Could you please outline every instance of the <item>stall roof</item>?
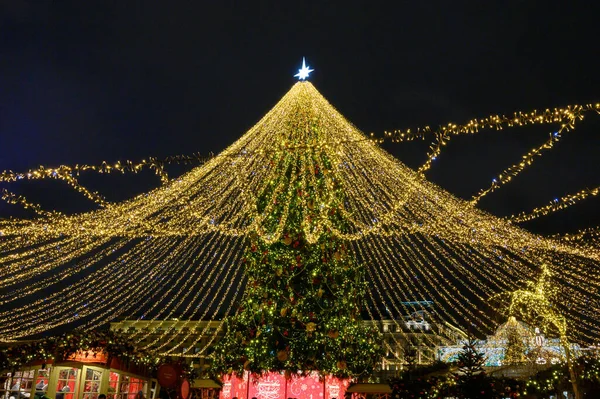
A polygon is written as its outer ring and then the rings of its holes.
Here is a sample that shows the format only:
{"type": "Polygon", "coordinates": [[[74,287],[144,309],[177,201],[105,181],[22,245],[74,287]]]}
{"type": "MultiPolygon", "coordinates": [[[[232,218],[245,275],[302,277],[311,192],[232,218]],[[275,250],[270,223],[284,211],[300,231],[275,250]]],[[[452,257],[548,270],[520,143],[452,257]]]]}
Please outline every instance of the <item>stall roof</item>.
{"type": "Polygon", "coordinates": [[[213,388],[220,389],[221,385],[211,379],[195,379],[192,388],[213,388]]]}
{"type": "Polygon", "coordinates": [[[391,387],[387,384],[378,384],[358,383],[349,387],[345,392],[356,393],[392,393],[391,387]]]}

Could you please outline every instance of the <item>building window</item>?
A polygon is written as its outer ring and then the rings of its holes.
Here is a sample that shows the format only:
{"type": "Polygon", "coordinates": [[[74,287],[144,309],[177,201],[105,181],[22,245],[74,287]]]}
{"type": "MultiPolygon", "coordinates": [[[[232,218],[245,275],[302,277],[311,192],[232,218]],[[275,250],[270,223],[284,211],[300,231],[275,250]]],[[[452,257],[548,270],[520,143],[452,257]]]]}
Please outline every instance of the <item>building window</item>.
{"type": "Polygon", "coordinates": [[[35,399],[38,399],[42,397],[46,394],[48,388],[50,372],[50,368],[48,366],[47,368],[38,370],[36,378],[35,393],[35,399]]]}
{"type": "Polygon", "coordinates": [[[79,370],[75,368],[67,368],[59,370],[58,379],[55,399],[74,399],[74,394],[76,389],[78,372],[79,370]]]}
{"type": "Polygon", "coordinates": [[[146,388],[146,381],[136,378],[112,372],[111,371],[109,381],[109,399],[135,399],[136,394],[140,391],[145,392],[146,388]]]}
{"type": "Polygon", "coordinates": [[[83,399],[97,399],[98,395],[99,387],[101,382],[102,376],[102,371],[98,371],[88,368],[86,371],[84,384],[83,395],[83,399]]]}
{"type": "Polygon", "coordinates": [[[10,399],[25,399],[29,398],[33,382],[34,370],[29,370],[27,371],[16,371],[13,376],[11,373],[7,373],[5,382],[0,388],[0,394],[3,398],[6,397],[10,399]],[[9,395],[6,395],[7,391],[9,395]]]}

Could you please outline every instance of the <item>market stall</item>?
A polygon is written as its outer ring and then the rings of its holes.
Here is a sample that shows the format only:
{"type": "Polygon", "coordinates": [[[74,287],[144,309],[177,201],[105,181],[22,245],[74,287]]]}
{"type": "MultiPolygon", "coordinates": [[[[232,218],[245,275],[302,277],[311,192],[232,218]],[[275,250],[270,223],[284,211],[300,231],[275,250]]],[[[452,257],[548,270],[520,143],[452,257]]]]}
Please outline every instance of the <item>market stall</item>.
{"type": "Polygon", "coordinates": [[[99,394],[103,393],[110,399],[156,399],[158,388],[157,380],[151,378],[150,371],[146,368],[124,362],[116,358],[108,359],[104,353],[92,355],[82,352],[78,352],[60,363],[35,361],[15,371],[2,373],[0,377],[0,399],[97,399],[99,394]]]}

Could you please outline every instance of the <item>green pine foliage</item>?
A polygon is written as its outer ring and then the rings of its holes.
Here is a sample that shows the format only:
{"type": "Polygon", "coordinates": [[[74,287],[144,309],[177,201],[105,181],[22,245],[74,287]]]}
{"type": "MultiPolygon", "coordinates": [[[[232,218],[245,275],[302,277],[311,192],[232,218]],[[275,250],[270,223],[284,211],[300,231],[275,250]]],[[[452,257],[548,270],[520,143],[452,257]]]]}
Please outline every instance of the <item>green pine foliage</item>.
{"type": "Polygon", "coordinates": [[[485,398],[491,398],[492,392],[489,381],[486,375],[483,367],[485,363],[485,356],[477,349],[477,342],[473,337],[469,337],[458,357],[457,361],[458,371],[455,375],[456,383],[452,390],[457,397],[466,399],[485,398]]]}
{"type": "Polygon", "coordinates": [[[46,362],[59,362],[64,361],[70,356],[81,351],[87,357],[94,358],[102,352],[110,358],[117,358],[153,369],[166,359],[152,351],[139,348],[136,342],[130,339],[127,334],[111,330],[83,330],[77,329],[61,335],[47,337],[39,340],[24,342],[7,343],[0,347],[0,371],[12,371],[21,369],[35,361],[46,362]]]}
{"type": "Polygon", "coordinates": [[[473,337],[469,337],[458,356],[457,362],[459,369],[458,376],[466,379],[470,379],[477,375],[484,373],[485,355],[477,349],[477,342],[473,337]]]}
{"type": "MultiPolygon", "coordinates": [[[[313,371],[340,376],[356,376],[369,374],[382,356],[378,329],[365,326],[361,319],[361,310],[366,289],[364,270],[353,255],[349,243],[337,237],[334,232],[345,232],[345,206],[343,192],[335,176],[330,160],[322,153],[309,153],[301,155],[293,151],[282,151],[273,154],[273,161],[266,167],[274,168],[276,179],[257,199],[257,214],[267,218],[263,223],[267,230],[250,236],[244,258],[247,281],[245,296],[236,315],[227,319],[225,336],[218,342],[212,355],[213,372],[241,374],[245,370],[258,373],[266,371],[313,371]],[[270,236],[282,238],[270,243],[270,236]]],[[[311,119],[308,123],[311,133],[317,141],[320,134],[317,120],[311,119]]],[[[307,129],[299,123],[298,129],[307,129]]]]}

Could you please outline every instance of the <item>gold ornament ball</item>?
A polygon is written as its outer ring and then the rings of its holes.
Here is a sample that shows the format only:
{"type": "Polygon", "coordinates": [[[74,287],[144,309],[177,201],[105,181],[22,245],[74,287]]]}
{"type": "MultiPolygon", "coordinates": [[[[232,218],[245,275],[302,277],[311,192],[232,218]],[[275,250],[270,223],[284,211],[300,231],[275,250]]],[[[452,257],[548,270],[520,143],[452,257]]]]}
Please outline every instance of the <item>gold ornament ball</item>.
{"type": "Polygon", "coordinates": [[[288,355],[287,351],[283,350],[281,350],[277,352],[277,359],[282,362],[286,361],[288,359],[288,355]]]}

